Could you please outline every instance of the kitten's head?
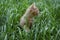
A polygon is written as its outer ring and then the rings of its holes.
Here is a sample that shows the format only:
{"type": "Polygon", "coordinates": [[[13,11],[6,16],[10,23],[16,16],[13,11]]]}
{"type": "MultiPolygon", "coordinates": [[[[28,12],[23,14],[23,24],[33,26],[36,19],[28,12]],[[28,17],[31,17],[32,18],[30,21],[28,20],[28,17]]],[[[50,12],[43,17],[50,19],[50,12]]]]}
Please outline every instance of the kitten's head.
{"type": "Polygon", "coordinates": [[[36,6],[34,2],[30,7],[30,11],[33,15],[34,16],[38,15],[39,11],[39,10],[36,6]]]}

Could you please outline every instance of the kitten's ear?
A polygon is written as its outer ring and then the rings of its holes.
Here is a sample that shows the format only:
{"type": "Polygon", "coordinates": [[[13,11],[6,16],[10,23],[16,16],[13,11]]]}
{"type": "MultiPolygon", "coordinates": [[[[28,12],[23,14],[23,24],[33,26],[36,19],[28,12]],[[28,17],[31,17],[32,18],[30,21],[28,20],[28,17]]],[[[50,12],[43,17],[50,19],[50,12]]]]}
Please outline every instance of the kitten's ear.
{"type": "Polygon", "coordinates": [[[35,5],[35,1],[34,3],[31,4],[34,5],[35,5]]]}
{"type": "Polygon", "coordinates": [[[30,6],[33,8],[35,8],[35,2],[30,6]]]}

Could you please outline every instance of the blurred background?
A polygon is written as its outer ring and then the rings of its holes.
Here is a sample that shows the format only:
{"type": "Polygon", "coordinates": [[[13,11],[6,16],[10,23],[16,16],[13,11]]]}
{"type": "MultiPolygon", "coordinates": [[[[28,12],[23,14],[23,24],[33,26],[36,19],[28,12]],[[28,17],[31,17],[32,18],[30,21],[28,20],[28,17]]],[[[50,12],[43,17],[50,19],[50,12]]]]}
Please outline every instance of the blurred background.
{"type": "Polygon", "coordinates": [[[0,40],[60,40],[60,0],[0,0],[0,40]],[[36,17],[30,32],[28,33],[25,32],[21,30],[20,26],[19,28],[20,17],[24,14],[26,10],[34,1],[39,10],[40,11],[39,16],[36,17]]]}

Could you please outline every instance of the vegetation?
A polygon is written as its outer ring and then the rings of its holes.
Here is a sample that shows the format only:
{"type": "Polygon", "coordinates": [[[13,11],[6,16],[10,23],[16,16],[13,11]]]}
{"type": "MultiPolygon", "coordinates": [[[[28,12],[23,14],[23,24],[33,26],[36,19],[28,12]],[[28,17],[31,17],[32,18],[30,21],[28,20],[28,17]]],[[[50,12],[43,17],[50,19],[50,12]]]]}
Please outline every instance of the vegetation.
{"type": "Polygon", "coordinates": [[[60,40],[60,0],[0,0],[0,40],[60,40]],[[19,26],[20,17],[24,14],[28,6],[32,4],[34,2],[35,2],[37,7],[38,7],[40,12],[38,16],[34,18],[36,19],[35,20],[32,27],[30,32],[28,33],[24,32],[24,30],[21,30],[21,28],[19,26]]]}

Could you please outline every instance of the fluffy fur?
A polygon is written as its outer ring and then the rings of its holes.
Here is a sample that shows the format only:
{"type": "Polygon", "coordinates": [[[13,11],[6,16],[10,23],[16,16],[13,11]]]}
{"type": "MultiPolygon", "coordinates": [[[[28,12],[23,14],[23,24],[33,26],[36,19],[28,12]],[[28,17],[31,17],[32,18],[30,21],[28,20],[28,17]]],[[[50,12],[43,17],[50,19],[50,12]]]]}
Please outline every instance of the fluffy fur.
{"type": "Polygon", "coordinates": [[[23,27],[25,26],[23,25],[27,25],[27,28],[25,29],[29,29],[32,25],[33,20],[34,22],[34,16],[37,16],[39,12],[38,8],[36,6],[34,2],[33,4],[28,7],[24,15],[21,17],[20,22],[20,26],[23,27]]]}

